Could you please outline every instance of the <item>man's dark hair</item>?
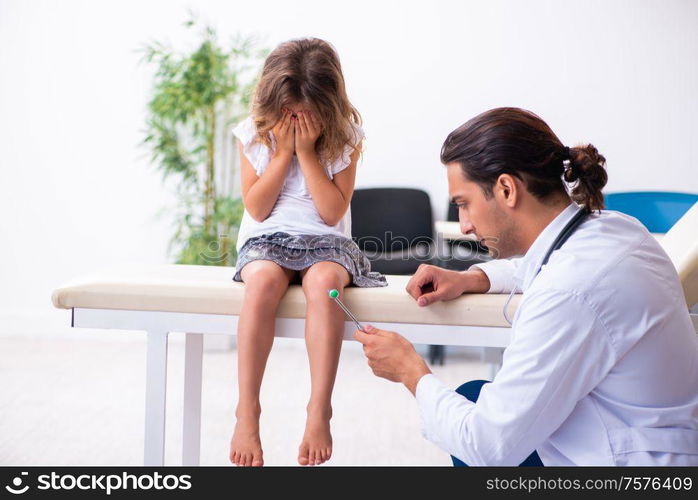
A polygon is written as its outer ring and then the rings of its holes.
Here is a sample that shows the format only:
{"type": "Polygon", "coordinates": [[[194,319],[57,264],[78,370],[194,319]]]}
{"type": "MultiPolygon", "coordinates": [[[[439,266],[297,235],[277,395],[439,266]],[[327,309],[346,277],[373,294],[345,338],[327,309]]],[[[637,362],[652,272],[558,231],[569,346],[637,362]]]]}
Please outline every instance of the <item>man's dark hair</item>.
{"type": "Polygon", "coordinates": [[[492,188],[501,174],[509,174],[522,180],[530,193],[541,201],[545,201],[569,194],[573,201],[585,206],[587,210],[599,210],[605,207],[602,190],[607,181],[604,158],[592,144],[569,148],[565,147],[548,125],[534,113],[518,108],[504,107],[487,111],[470,120],[449,134],[442,147],[440,160],[444,164],[456,163],[460,165],[465,178],[478,184],[488,198],[492,196],[492,188]]]}

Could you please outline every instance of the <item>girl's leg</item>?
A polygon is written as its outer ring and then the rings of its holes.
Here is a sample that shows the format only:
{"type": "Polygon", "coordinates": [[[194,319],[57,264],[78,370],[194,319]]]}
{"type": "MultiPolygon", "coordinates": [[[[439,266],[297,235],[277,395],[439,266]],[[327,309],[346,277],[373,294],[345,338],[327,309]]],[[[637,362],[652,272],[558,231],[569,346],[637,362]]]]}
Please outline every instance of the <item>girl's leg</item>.
{"type": "Polygon", "coordinates": [[[261,409],[259,400],[260,388],[266,363],[273,341],[276,310],[295,272],[281,267],[271,261],[258,260],[248,263],[240,273],[245,285],[245,291],[242,309],[239,316],[237,337],[239,398],[236,414],[237,421],[231,443],[229,459],[235,464],[245,466],[263,466],[262,450],[259,434],[259,420],[261,409]]]}
{"type": "Polygon", "coordinates": [[[317,465],[329,459],[332,451],[332,440],[330,432],[330,420],[332,415],[331,396],[337,369],[344,327],[344,313],[328,296],[328,290],[337,289],[340,293],[340,300],[343,296],[343,290],[350,282],[350,275],[343,266],[332,262],[320,262],[301,272],[302,282],[307,304],[305,337],[309,360],[311,379],[311,394],[307,409],[307,419],[305,433],[299,449],[298,461],[302,465],[317,465]]]}

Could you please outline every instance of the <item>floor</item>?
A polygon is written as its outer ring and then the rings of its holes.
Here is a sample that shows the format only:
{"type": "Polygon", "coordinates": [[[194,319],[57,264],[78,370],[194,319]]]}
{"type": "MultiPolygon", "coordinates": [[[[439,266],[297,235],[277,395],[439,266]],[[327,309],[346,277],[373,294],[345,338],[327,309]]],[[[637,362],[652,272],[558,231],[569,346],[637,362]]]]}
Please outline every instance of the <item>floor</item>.
{"type": "MultiPolygon", "coordinates": [[[[53,334],[0,337],[0,465],[142,465],[144,399],[145,333],[74,329],[53,334]]],[[[448,455],[420,436],[418,410],[413,397],[404,387],[375,377],[367,366],[359,345],[352,341],[344,343],[333,400],[334,414],[333,422],[334,454],[328,465],[451,465],[448,455]]],[[[304,342],[294,339],[276,339],[268,364],[262,391],[262,440],[266,465],[296,465],[297,450],[304,426],[304,409],[310,384],[304,342]]],[[[234,337],[210,337],[205,338],[201,462],[205,465],[228,465],[229,441],[234,424],[234,407],[237,397],[234,337]]],[[[183,334],[173,332],[170,336],[167,411],[166,465],[180,464],[183,367],[183,334]]],[[[431,368],[448,385],[454,388],[464,381],[486,377],[489,369],[480,362],[478,349],[448,348],[445,365],[431,368]]],[[[425,355],[427,346],[418,346],[418,351],[425,355]]]]}

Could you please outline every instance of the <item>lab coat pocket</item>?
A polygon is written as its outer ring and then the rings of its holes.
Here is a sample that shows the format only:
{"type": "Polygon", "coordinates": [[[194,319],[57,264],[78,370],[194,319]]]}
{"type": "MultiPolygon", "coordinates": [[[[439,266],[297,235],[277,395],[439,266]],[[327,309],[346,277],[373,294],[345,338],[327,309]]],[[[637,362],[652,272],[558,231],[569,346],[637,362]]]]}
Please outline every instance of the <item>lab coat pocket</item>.
{"type": "Polygon", "coordinates": [[[635,452],[662,452],[684,454],[698,454],[698,430],[669,427],[632,427],[628,428],[609,429],[610,442],[614,457],[618,458],[622,455],[635,452]]]}

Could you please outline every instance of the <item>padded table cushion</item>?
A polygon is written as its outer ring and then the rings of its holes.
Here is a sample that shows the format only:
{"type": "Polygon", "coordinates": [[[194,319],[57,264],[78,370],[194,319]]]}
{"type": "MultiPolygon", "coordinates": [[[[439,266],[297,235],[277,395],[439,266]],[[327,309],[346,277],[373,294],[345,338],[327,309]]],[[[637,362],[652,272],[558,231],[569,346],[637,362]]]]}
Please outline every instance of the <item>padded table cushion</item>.
{"type": "MultiPolygon", "coordinates": [[[[51,297],[55,307],[64,309],[79,308],[112,309],[238,315],[242,307],[244,284],[232,281],[235,268],[220,266],[176,265],[130,265],[113,268],[76,279],[55,290],[51,297]]],[[[424,324],[509,327],[501,312],[508,295],[490,294],[467,294],[449,302],[438,302],[426,307],[419,307],[404,289],[410,276],[387,275],[388,287],[364,288],[350,287],[346,289],[344,301],[360,321],[424,324]]],[[[291,285],[281,302],[276,316],[287,318],[304,318],[306,306],[302,288],[298,285],[291,285]]],[[[511,302],[509,312],[512,317],[521,298],[517,294],[511,302]]]]}

